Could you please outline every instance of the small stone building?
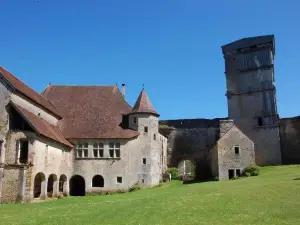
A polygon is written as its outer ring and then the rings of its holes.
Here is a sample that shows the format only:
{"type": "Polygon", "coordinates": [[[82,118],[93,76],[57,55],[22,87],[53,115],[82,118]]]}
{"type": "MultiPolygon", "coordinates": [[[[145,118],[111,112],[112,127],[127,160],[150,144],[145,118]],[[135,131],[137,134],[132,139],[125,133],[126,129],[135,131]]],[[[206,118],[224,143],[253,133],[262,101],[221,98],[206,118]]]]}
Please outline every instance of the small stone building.
{"type": "Polygon", "coordinates": [[[159,115],[154,109],[144,89],[141,92],[133,108],[125,101],[125,84],[122,92],[115,86],[66,86],[50,85],[40,94],[36,92],[18,79],[5,69],[0,66],[0,202],[30,202],[35,199],[42,199],[55,197],[59,194],[81,196],[87,193],[98,193],[108,191],[112,192],[128,188],[137,183],[143,183],[146,188],[158,185],[167,166],[167,138],[160,134],[158,130],[158,121],[159,115]]]}
{"type": "Polygon", "coordinates": [[[213,177],[217,177],[221,180],[227,180],[232,178],[236,176],[242,176],[245,168],[251,165],[255,165],[255,158],[254,143],[234,124],[226,133],[222,134],[220,139],[219,139],[214,147],[209,150],[209,158],[212,175],[213,177]]]}

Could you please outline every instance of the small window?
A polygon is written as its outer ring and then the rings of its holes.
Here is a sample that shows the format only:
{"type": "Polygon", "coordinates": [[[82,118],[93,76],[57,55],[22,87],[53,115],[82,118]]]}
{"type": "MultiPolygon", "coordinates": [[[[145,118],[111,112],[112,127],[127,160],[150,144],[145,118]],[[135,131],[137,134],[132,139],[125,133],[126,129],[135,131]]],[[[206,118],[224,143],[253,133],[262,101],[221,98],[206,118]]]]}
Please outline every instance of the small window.
{"type": "Polygon", "coordinates": [[[148,127],[146,125],[144,128],[144,132],[147,133],[148,133],[148,127]]]}
{"type": "Polygon", "coordinates": [[[2,148],[3,141],[0,141],[0,158],[1,160],[2,148]]]}
{"type": "Polygon", "coordinates": [[[145,166],[146,162],[146,158],[143,158],[143,163],[145,166]]]}
{"type": "Polygon", "coordinates": [[[241,175],[241,170],[240,169],[236,169],[236,176],[240,177],[241,175]]]}
{"type": "Polygon", "coordinates": [[[260,117],[258,117],[258,126],[263,126],[263,119],[260,117]]]}
{"type": "Polygon", "coordinates": [[[122,177],[117,177],[117,183],[122,183],[122,177]]]}
{"type": "Polygon", "coordinates": [[[239,146],[235,146],[234,148],[235,154],[239,154],[240,151],[239,146]]]}
{"type": "Polygon", "coordinates": [[[144,179],[142,179],[142,183],[144,183],[144,179]]]}
{"type": "Polygon", "coordinates": [[[154,140],[156,140],[156,134],[154,134],[153,137],[154,140]]]}
{"type": "Polygon", "coordinates": [[[19,154],[20,152],[19,157],[19,162],[22,163],[27,163],[28,159],[28,150],[29,144],[27,140],[25,141],[21,140],[20,142],[19,140],[19,152],[20,150],[19,154]]]}
{"type": "Polygon", "coordinates": [[[137,118],[135,116],[133,119],[133,123],[136,124],[137,122],[137,118]]]}

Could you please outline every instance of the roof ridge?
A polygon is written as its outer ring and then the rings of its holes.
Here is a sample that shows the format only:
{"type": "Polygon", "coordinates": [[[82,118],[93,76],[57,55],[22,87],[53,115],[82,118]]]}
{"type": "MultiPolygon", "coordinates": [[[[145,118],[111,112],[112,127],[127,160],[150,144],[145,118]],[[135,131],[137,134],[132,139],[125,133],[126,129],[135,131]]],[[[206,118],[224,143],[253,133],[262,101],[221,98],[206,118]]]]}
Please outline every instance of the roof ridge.
{"type": "Polygon", "coordinates": [[[61,116],[58,111],[50,102],[50,101],[43,96],[35,90],[26,84],[17,77],[10,72],[5,68],[2,66],[0,66],[0,73],[8,83],[11,86],[17,91],[28,98],[36,104],[47,110],[53,114],[61,118],[61,116]],[[48,106],[46,105],[49,104],[48,106]]]}

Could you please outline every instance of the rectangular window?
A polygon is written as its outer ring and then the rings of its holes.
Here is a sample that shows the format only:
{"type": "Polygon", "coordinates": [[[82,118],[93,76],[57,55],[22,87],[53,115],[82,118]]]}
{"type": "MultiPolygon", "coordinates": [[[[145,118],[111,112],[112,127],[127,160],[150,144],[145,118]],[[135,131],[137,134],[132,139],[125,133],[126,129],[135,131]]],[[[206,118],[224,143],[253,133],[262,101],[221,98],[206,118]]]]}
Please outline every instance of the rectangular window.
{"type": "Polygon", "coordinates": [[[153,137],[154,140],[156,140],[156,134],[154,134],[153,137]]]}
{"type": "Polygon", "coordinates": [[[85,143],[81,144],[77,144],[76,147],[77,157],[80,158],[87,158],[88,156],[88,143],[85,143]]]}
{"type": "Polygon", "coordinates": [[[2,148],[3,142],[1,139],[0,144],[0,160],[1,158],[2,152],[2,148]]]}
{"type": "Polygon", "coordinates": [[[93,146],[93,157],[96,158],[102,158],[104,155],[104,144],[102,143],[94,143],[93,146]]]}
{"type": "Polygon", "coordinates": [[[120,143],[118,142],[110,142],[109,145],[109,152],[110,158],[120,158],[120,143]]]}
{"type": "Polygon", "coordinates": [[[263,126],[263,119],[260,117],[258,117],[258,126],[263,126]]]}
{"type": "Polygon", "coordinates": [[[146,158],[143,158],[143,163],[145,166],[146,162],[146,158]]]}
{"type": "Polygon", "coordinates": [[[147,133],[148,133],[148,127],[146,125],[144,128],[144,132],[147,133]]]}
{"type": "Polygon", "coordinates": [[[27,163],[28,159],[28,150],[29,144],[27,140],[20,140],[19,143],[19,163],[27,163]]]}
{"type": "Polygon", "coordinates": [[[239,154],[240,150],[238,146],[235,146],[234,148],[235,154],[239,154]]]}
{"type": "Polygon", "coordinates": [[[137,118],[135,116],[133,119],[133,123],[136,124],[137,122],[137,118]]]}
{"type": "Polygon", "coordinates": [[[144,179],[142,179],[142,183],[144,183],[144,179]]]}
{"type": "Polygon", "coordinates": [[[117,183],[122,183],[122,177],[117,177],[117,183]]]}

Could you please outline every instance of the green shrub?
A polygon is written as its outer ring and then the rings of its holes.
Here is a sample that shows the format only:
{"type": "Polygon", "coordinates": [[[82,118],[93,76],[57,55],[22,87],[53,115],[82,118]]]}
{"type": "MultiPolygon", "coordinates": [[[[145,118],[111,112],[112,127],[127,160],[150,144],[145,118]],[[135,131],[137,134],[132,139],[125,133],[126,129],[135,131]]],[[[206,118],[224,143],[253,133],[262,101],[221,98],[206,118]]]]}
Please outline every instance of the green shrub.
{"type": "Polygon", "coordinates": [[[179,175],[178,168],[168,168],[167,173],[171,174],[171,179],[174,180],[178,180],[179,179],[179,175]]]}
{"type": "Polygon", "coordinates": [[[259,167],[254,165],[246,167],[244,172],[245,176],[258,176],[260,173],[259,167]]]}
{"type": "Polygon", "coordinates": [[[240,178],[237,176],[233,176],[235,177],[231,178],[231,180],[236,180],[240,178]]]}
{"type": "Polygon", "coordinates": [[[215,176],[215,178],[214,176],[212,180],[215,181],[219,181],[219,177],[217,176],[215,176]]]}
{"type": "Polygon", "coordinates": [[[129,192],[137,191],[138,190],[142,189],[143,185],[142,183],[138,182],[136,183],[132,186],[129,188],[129,192]]]}

